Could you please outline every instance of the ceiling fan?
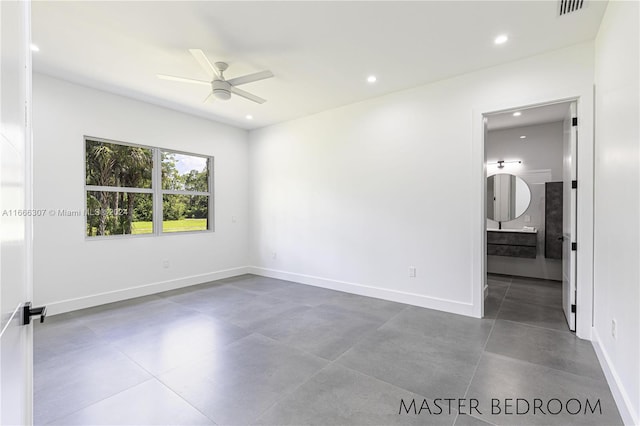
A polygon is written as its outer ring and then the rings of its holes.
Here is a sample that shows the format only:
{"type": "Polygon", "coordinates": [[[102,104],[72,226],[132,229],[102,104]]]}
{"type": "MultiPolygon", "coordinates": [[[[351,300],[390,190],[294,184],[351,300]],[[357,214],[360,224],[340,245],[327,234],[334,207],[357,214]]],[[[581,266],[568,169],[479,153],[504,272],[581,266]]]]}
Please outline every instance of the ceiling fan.
{"type": "Polygon", "coordinates": [[[269,78],[274,76],[272,72],[268,70],[226,80],[223,74],[228,68],[228,64],[224,62],[216,62],[212,65],[202,50],[198,49],[189,49],[189,51],[207,74],[211,76],[212,80],[208,81],[187,78],[167,75],[158,74],[157,77],[161,79],[196,84],[206,85],[211,87],[211,92],[204,101],[205,103],[212,101],[216,98],[222,100],[226,100],[231,99],[231,93],[260,104],[266,102],[266,100],[243,90],[237,88],[237,86],[269,78]]]}

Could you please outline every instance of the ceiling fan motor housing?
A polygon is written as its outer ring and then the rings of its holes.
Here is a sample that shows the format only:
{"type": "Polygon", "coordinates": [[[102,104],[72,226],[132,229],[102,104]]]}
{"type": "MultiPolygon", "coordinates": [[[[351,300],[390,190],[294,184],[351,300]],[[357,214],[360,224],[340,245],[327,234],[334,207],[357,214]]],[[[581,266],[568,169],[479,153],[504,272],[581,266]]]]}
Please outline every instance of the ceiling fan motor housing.
{"type": "Polygon", "coordinates": [[[222,100],[226,100],[230,99],[231,95],[230,89],[231,85],[227,82],[222,80],[215,80],[211,82],[212,86],[213,95],[218,99],[222,100]]]}
{"type": "Polygon", "coordinates": [[[270,78],[274,76],[272,72],[267,70],[234,78],[226,82],[223,72],[228,68],[228,64],[224,62],[216,62],[212,65],[202,50],[198,49],[189,49],[189,51],[204,70],[213,79],[212,82],[175,76],[158,74],[158,78],[169,80],[197,84],[206,84],[211,86],[211,92],[204,101],[206,103],[216,98],[220,100],[229,100],[233,94],[259,104],[266,102],[266,100],[236,87],[237,86],[270,78]]]}

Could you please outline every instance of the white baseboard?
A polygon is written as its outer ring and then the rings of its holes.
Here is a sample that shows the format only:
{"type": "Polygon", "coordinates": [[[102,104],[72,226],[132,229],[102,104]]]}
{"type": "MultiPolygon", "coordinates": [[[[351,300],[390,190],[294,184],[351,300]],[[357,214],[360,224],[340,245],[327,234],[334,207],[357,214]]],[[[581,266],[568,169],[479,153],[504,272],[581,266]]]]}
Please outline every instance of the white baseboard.
{"type": "Polygon", "coordinates": [[[466,303],[411,293],[376,287],[296,273],[253,266],[235,268],[139,286],[54,302],[46,303],[48,315],[52,316],[58,314],[158,293],[171,290],[250,273],[257,275],[274,278],[370,297],[473,317],[473,304],[466,303]]]}
{"type": "Polygon", "coordinates": [[[443,311],[473,317],[473,305],[469,303],[465,303],[417,294],[375,287],[303,274],[284,271],[254,266],[248,267],[249,273],[257,275],[285,280],[359,295],[397,302],[421,307],[443,311]]]}
{"type": "Polygon", "coordinates": [[[627,393],[620,380],[620,377],[614,367],[608,354],[604,348],[600,343],[600,339],[595,326],[592,330],[592,344],[604,373],[623,421],[625,425],[640,425],[640,420],[638,414],[634,411],[632,403],[627,393]]]}
{"type": "Polygon", "coordinates": [[[51,316],[58,314],[134,298],[199,284],[222,279],[241,275],[249,273],[249,267],[238,267],[204,274],[191,276],[133,287],[82,297],[54,302],[50,303],[46,303],[47,309],[47,314],[51,316]]]}

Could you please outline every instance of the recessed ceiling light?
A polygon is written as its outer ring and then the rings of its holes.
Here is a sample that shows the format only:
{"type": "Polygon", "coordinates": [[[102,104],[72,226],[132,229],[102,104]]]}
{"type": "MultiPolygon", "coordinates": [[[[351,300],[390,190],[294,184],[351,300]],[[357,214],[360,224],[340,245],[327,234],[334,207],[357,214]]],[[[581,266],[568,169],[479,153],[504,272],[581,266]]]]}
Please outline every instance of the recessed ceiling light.
{"type": "Polygon", "coordinates": [[[520,139],[526,139],[526,137],[527,136],[524,135],[520,136],[520,139]]]}
{"type": "Polygon", "coordinates": [[[504,34],[497,36],[494,41],[495,44],[500,45],[506,43],[508,40],[508,36],[504,34]]]}
{"type": "Polygon", "coordinates": [[[516,112],[514,112],[513,115],[515,117],[521,116],[522,113],[518,111],[516,112]]]}
{"type": "Polygon", "coordinates": [[[253,118],[253,116],[249,114],[250,115],[246,115],[246,119],[248,120],[252,120],[253,118]]]}
{"type": "Polygon", "coordinates": [[[30,46],[31,51],[38,52],[40,51],[39,47],[36,45],[32,43],[30,46]]]}
{"type": "Polygon", "coordinates": [[[376,76],[372,75],[370,75],[369,77],[368,75],[367,82],[372,83],[376,82],[377,80],[376,76]]]}

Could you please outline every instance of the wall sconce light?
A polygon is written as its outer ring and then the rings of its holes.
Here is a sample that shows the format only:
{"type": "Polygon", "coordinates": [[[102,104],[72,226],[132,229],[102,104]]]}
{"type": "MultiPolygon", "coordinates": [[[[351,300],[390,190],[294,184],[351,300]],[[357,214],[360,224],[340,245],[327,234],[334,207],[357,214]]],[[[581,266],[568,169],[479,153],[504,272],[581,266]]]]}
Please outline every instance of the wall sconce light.
{"type": "Polygon", "coordinates": [[[505,164],[516,163],[520,164],[523,162],[520,160],[514,160],[510,161],[500,160],[498,161],[493,163],[489,163],[487,164],[492,165],[497,164],[499,169],[503,169],[505,164]]]}

